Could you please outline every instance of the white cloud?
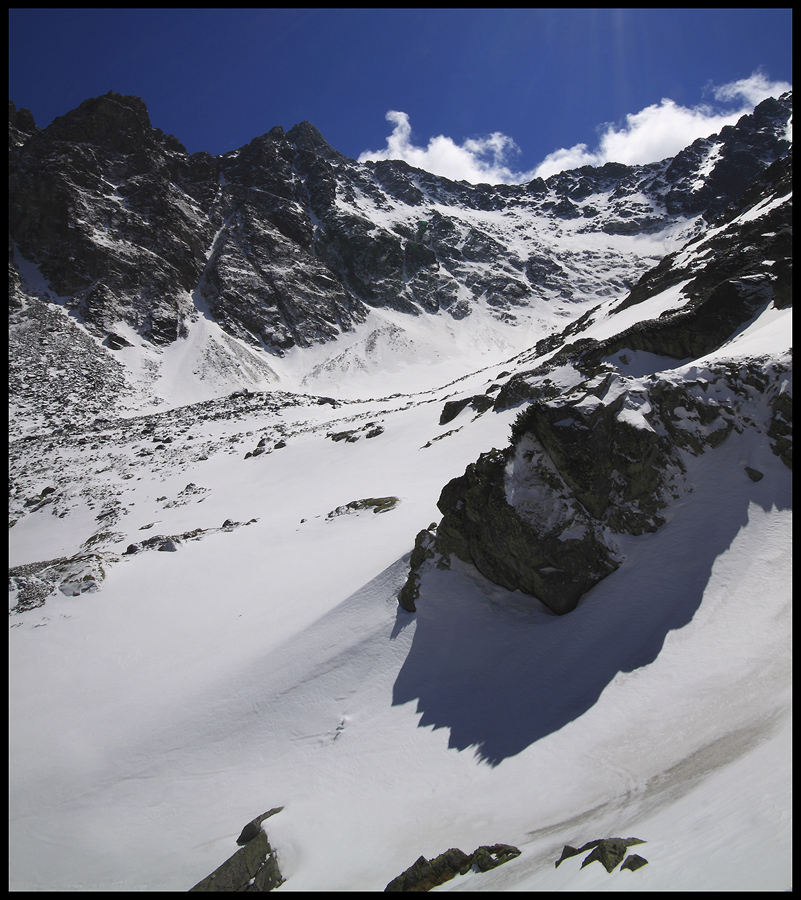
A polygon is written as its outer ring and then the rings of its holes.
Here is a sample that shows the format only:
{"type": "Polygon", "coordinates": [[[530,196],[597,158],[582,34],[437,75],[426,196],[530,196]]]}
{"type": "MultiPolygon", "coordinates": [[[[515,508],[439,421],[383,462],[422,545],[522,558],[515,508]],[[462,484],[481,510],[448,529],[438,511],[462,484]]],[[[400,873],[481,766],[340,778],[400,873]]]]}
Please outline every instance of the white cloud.
{"type": "Polygon", "coordinates": [[[781,94],[792,89],[792,85],[785,82],[771,82],[761,71],[757,71],[748,78],[729,83],[712,89],[715,98],[722,101],[728,101],[742,98],[748,106],[753,107],[768,97],[777,97],[781,94]]]}
{"type": "Polygon", "coordinates": [[[519,149],[511,138],[499,132],[495,132],[486,137],[466,140],[461,146],[448,137],[440,135],[429,140],[427,147],[416,147],[411,140],[411,128],[408,115],[404,112],[391,110],[385,116],[395,126],[384,150],[362,152],[358,158],[358,162],[394,159],[403,160],[415,167],[455,180],[465,180],[472,183],[514,183],[519,177],[506,164],[508,157],[520,153],[519,149]]]}
{"type": "Polygon", "coordinates": [[[611,161],[629,164],[643,164],[671,157],[698,138],[707,136],[736,121],[768,96],[776,97],[793,87],[788,83],[771,81],[760,71],[746,78],[709,89],[718,104],[728,104],[728,108],[706,104],[684,107],[667,98],[627,116],[624,124],[617,128],[612,122],[599,127],[598,145],[592,151],[585,142],[553,151],[536,167],[528,171],[514,171],[508,163],[521,151],[513,139],[499,132],[458,144],[451,138],[441,135],[430,139],[426,147],[415,146],[412,141],[409,117],[404,111],[389,111],[385,118],[394,125],[385,149],[360,153],[359,161],[401,159],[413,166],[455,180],[465,180],[472,183],[523,183],[535,177],[546,178],[561,171],[585,165],[599,166],[611,161]]]}
{"type": "Polygon", "coordinates": [[[603,125],[596,150],[590,152],[584,143],[550,153],[534,171],[536,176],[545,178],[558,172],[581,165],[601,165],[611,161],[629,164],[643,164],[660,160],[674,155],[697,139],[717,132],[726,125],[732,125],[743,115],[751,112],[758,103],[770,96],[776,97],[793,87],[785,82],[771,82],[762,72],[755,72],[748,78],[711,88],[716,101],[725,102],[739,101],[737,108],[727,110],[707,104],[701,104],[694,107],[684,107],[667,98],[636,113],[627,115],[625,125],[618,129],[612,124],[603,125]]]}

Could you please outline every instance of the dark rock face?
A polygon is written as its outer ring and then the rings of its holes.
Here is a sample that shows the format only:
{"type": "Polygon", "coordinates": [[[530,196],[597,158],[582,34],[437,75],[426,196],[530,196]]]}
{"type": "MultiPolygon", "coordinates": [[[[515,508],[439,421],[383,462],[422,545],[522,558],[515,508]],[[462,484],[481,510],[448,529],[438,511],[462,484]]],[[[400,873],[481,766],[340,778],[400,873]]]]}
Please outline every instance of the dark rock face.
{"type": "MultiPolygon", "coordinates": [[[[589,588],[618,568],[615,534],[639,535],[657,530],[664,522],[664,508],[686,490],[682,452],[697,456],[718,448],[732,432],[754,427],[767,436],[772,451],[792,467],[792,412],[786,366],[753,361],[746,365],[710,365],[694,381],[653,377],[649,384],[609,373],[606,367],[565,395],[529,402],[514,422],[510,447],[484,454],[443,488],[438,505],[444,517],[437,527],[418,534],[408,579],[398,597],[402,608],[414,612],[420,593],[422,572],[428,560],[439,558],[442,566],[452,553],[500,586],[535,596],[557,615],[572,611],[589,588]]],[[[761,472],[745,469],[751,480],[759,480],[761,472]]]]}
{"type": "Polygon", "coordinates": [[[749,187],[762,171],[760,160],[774,160],[790,147],[779,126],[787,123],[787,93],[779,99],[769,98],[761,102],[750,115],[743,116],[734,126],[725,126],[719,134],[695,142],[676,156],[665,174],[666,180],[678,181],[668,192],[666,199],[668,209],[681,208],[687,211],[704,211],[711,218],[716,216],[749,187]],[[675,178],[694,169],[694,160],[708,157],[713,150],[717,156],[709,177],[704,185],[692,189],[685,178],[675,178]]]}
{"type": "Polygon", "coordinates": [[[425,561],[434,557],[433,545],[434,547],[436,525],[432,523],[429,529],[420,531],[415,539],[415,545],[410,558],[410,573],[399,594],[399,605],[408,612],[416,612],[416,607],[415,603],[419,596],[420,578],[420,569],[425,561]]]}
{"type": "MultiPolygon", "coordinates": [[[[679,466],[669,440],[664,440],[653,427],[645,427],[622,414],[627,405],[643,408],[650,402],[646,393],[622,392],[607,403],[595,398],[595,393],[612,393],[611,379],[606,378],[590,392],[565,400],[532,403],[520,416],[514,427],[515,433],[530,435],[541,458],[547,455],[582,508],[596,521],[606,518],[615,530],[636,534],[655,530],[661,522],[657,511],[665,504],[662,498],[663,474],[671,464],[679,466]]],[[[543,474],[539,480],[547,484],[547,476],[543,474]]]]}
{"type": "MultiPolygon", "coordinates": [[[[559,859],[554,863],[557,868],[563,861],[586,851],[591,850],[582,863],[582,868],[595,861],[601,862],[610,874],[615,867],[623,861],[627,848],[631,846],[646,843],[638,838],[607,838],[588,842],[577,849],[569,845],[565,846],[559,859]]],[[[646,864],[647,860],[635,854],[629,856],[621,868],[635,870],[646,864]]]]}
{"type": "Polygon", "coordinates": [[[9,151],[23,144],[35,133],[39,130],[35,123],[33,115],[30,110],[22,108],[18,110],[13,102],[9,101],[9,151]]]}
{"type": "Polygon", "coordinates": [[[194,891],[245,892],[252,891],[270,891],[284,882],[267,836],[263,831],[255,837],[206,878],[189,890],[194,891]]]}
{"type": "Polygon", "coordinates": [[[520,850],[512,845],[498,844],[479,847],[469,855],[457,848],[452,848],[430,860],[422,856],[410,867],[387,885],[384,892],[408,891],[425,892],[452,879],[458,874],[466,874],[473,865],[482,872],[492,869],[520,855],[520,850]]]}
{"type": "Polygon", "coordinates": [[[115,322],[125,321],[154,343],[173,342],[185,332],[185,321],[197,315],[192,294],[196,289],[227,331],[281,353],[286,347],[328,340],[360,319],[359,302],[348,296],[331,272],[310,253],[312,231],[308,213],[295,200],[303,186],[291,170],[296,152],[287,135],[272,132],[237,153],[216,159],[204,153],[189,156],[179,141],[151,127],[143,101],[112,93],[86,102],[21,145],[12,162],[10,219],[12,236],[24,257],[38,264],[54,289],[98,336],[112,331],[115,322]]]}
{"type": "Polygon", "coordinates": [[[468,466],[464,475],[445,486],[437,504],[444,517],[437,530],[436,551],[445,557],[451,553],[472,564],[490,580],[510,590],[519,590],[535,596],[558,615],[573,610],[583,594],[617,567],[618,561],[589,516],[570,502],[566,486],[557,473],[543,466],[540,474],[545,480],[544,497],[549,510],[544,517],[524,516],[507,500],[505,475],[509,458],[506,453],[492,451],[468,466]]]}
{"type": "MultiPolygon", "coordinates": [[[[358,164],[333,150],[307,121],[285,132],[279,125],[238,150],[215,158],[206,153],[189,154],[177,139],[151,126],[145,104],[138,98],[112,93],[88,100],[41,131],[30,113],[10,105],[10,234],[22,257],[38,265],[54,290],[97,336],[105,336],[122,320],[156,345],[178,340],[189,322],[206,308],[229,333],[276,354],[330,340],[364,320],[369,305],[416,314],[443,310],[461,319],[481,297],[499,318],[514,319],[515,310],[541,296],[571,296],[577,287],[591,288],[586,272],[591,250],[573,260],[532,239],[530,252],[519,258],[489,225],[467,224],[447,208],[498,212],[521,225],[537,216],[554,222],[582,220],[582,231],[615,234],[651,233],[682,217],[717,214],[790,146],[781,134],[791,109],[791,95],[764,102],[735,126],[694,145],[671,160],[645,166],[585,167],[524,185],[469,185],[449,181],[395,161],[358,164]],[[417,224],[380,225],[374,214],[399,204],[421,211],[417,224]],[[698,178],[714,150],[710,175],[698,178]]],[[[610,259],[610,285],[631,275],[631,261],[610,259]]]]}
{"type": "Polygon", "coordinates": [[[484,412],[493,406],[493,400],[482,394],[453,401],[446,401],[440,416],[439,424],[444,425],[456,418],[462,410],[469,406],[479,414],[484,412]]]}
{"type": "Polygon", "coordinates": [[[184,295],[193,289],[202,270],[213,227],[193,196],[194,168],[180,143],[152,128],[143,101],[111,93],[84,103],[29,139],[15,154],[10,181],[10,230],[23,256],[37,263],[58,294],[71,298],[69,302],[100,335],[119,319],[127,321],[158,344],[177,339],[187,304],[184,295]]]}
{"type": "Polygon", "coordinates": [[[267,835],[262,828],[263,821],[281,811],[283,807],[272,809],[251,821],[244,827],[237,841],[242,847],[212,873],[189,890],[191,891],[230,892],[256,892],[273,890],[285,881],[280,871],[274,851],[271,846],[267,835]]]}
{"type": "Polygon", "coordinates": [[[470,858],[467,854],[457,848],[451,848],[433,859],[429,860],[422,856],[408,869],[386,886],[385,892],[406,891],[424,892],[455,877],[455,875],[469,870],[470,858]]]}
{"type": "Polygon", "coordinates": [[[776,394],[771,400],[772,415],[768,431],[768,435],[774,442],[771,446],[772,451],[777,455],[788,468],[792,470],[792,396],[790,392],[784,391],[776,394]]]}

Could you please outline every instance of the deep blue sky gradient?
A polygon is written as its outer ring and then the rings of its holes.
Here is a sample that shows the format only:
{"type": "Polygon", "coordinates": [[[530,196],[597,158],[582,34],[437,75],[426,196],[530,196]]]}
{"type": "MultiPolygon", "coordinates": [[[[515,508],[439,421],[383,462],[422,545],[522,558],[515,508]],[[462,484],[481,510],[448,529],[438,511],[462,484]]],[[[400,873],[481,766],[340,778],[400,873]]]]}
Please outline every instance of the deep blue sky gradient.
{"type": "Polygon", "coordinates": [[[354,159],[363,151],[383,148],[391,127],[384,118],[390,108],[409,114],[414,142],[422,144],[440,133],[459,141],[501,131],[521,147],[520,168],[532,168],[551,151],[580,142],[594,144],[597,128],[667,97],[686,107],[711,100],[710,87],[744,78],[761,68],[771,79],[791,82],[791,9],[624,10],[355,10],[11,9],[9,15],[9,99],[31,110],[41,127],[89,98],[111,90],[144,98],[153,124],[178,137],[191,153],[202,149],[217,154],[237,148],[278,124],[287,128],[304,119],[312,122],[335,148],[354,159]]]}

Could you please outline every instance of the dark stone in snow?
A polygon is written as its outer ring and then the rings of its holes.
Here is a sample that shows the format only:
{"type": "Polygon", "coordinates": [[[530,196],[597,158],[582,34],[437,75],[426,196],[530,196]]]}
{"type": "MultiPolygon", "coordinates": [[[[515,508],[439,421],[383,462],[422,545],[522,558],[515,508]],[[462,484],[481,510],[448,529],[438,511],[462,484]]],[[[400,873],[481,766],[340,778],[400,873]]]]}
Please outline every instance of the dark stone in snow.
{"type": "Polygon", "coordinates": [[[457,848],[452,848],[430,860],[422,856],[410,867],[386,886],[385,892],[404,891],[424,892],[450,880],[458,874],[466,874],[473,865],[481,872],[485,872],[519,856],[521,851],[511,844],[482,845],[469,855],[457,848]]]}
{"type": "Polygon", "coordinates": [[[116,350],[132,346],[130,342],[122,336],[112,332],[108,334],[107,338],[104,342],[109,349],[116,350]]]}
{"type": "Polygon", "coordinates": [[[284,807],[270,808],[270,810],[250,821],[243,829],[240,835],[237,839],[237,844],[243,845],[254,839],[260,833],[262,822],[268,818],[282,811],[284,807]]]}
{"type": "MultiPolygon", "coordinates": [[[[581,869],[594,861],[600,861],[610,874],[623,859],[627,848],[645,842],[636,838],[607,838],[588,842],[577,849],[569,845],[564,846],[562,854],[555,864],[557,868],[564,860],[590,850],[591,851],[582,863],[581,869]]],[[[647,860],[640,862],[632,862],[628,867],[634,869],[646,864],[647,860]]],[[[636,857],[637,861],[643,858],[636,857]]]]}
{"type": "Polygon", "coordinates": [[[262,830],[257,835],[208,876],[189,890],[192,891],[223,891],[227,892],[270,891],[285,881],[280,871],[276,857],[267,836],[262,830]]]}

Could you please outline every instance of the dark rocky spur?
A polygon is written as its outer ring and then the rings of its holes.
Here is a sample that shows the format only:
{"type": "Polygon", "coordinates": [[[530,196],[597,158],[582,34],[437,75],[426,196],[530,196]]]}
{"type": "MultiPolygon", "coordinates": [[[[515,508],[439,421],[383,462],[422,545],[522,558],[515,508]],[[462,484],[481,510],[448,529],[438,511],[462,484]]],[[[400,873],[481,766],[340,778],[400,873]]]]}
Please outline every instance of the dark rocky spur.
{"type": "Polygon", "coordinates": [[[429,860],[422,856],[411,866],[387,885],[384,892],[408,891],[413,892],[425,892],[452,879],[457,875],[464,875],[472,869],[481,872],[486,872],[519,856],[521,852],[518,848],[507,844],[497,844],[478,847],[472,854],[467,854],[457,848],[452,848],[429,860]]]}
{"type": "Polygon", "coordinates": [[[264,820],[282,811],[283,807],[276,807],[252,820],[243,829],[237,841],[241,848],[209,875],[192,887],[189,891],[230,892],[258,892],[271,891],[284,883],[285,879],[281,873],[275,852],[263,827],[264,820]]]}
{"type": "Polygon", "coordinates": [[[568,845],[564,846],[561,856],[555,863],[556,869],[565,860],[589,850],[591,851],[584,859],[581,869],[595,861],[599,861],[610,874],[622,861],[621,871],[625,869],[633,871],[647,864],[647,860],[636,854],[630,854],[624,859],[628,847],[641,844],[645,842],[637,838],[606,838],[587,842],[578,849],[568,845]]]}

